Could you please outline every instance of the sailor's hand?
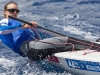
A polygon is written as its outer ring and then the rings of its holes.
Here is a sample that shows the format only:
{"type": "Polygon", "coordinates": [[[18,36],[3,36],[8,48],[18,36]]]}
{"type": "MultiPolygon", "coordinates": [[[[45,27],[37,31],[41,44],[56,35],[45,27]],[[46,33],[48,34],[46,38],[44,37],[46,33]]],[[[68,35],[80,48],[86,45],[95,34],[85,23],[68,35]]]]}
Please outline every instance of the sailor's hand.
{"type": "Polygon", "coordinates": [[[29,22],[33,25],[30,27],[35,28],[37,27],[37,23],[32,21],[33,22],[29,22]]]}
{"type": "Polygon", "coordinates": [[[23,25],[22,23],[22,27],[25,28],[31,28],[31,26],[29,26],[29,25],[24,23],[23,25]]]}
{"type": "Polygon", "coordinates": [[[27,24],[24,23],[22,26],[24,28],[36,28],[37,27],[37,23],[32,21],[32,22],[29,23],[33,24],[31,26],[27,24]]]}

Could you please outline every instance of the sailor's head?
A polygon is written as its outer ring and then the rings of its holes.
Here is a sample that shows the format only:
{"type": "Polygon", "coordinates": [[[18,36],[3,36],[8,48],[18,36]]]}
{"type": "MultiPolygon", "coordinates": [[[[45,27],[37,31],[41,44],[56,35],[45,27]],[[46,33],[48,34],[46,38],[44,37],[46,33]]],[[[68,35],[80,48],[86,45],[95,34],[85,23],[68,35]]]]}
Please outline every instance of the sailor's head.
{"type": "Polygon", "coordinates": [[[4,14],[5,18],[8,18],[8,16],[18,17],[17,16],[19,12],[19,9],[17,3],[13,2],[11,2],[7,3],[4,7],[4,14]]]}

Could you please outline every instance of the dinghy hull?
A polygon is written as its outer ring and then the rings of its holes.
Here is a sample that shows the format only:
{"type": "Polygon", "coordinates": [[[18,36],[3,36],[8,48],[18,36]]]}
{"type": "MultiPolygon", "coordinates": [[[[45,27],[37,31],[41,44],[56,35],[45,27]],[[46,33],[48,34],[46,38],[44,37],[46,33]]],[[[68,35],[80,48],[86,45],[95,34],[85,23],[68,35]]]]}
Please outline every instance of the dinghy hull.
{"type": "Polygon", "coordinates": [[[47,58],[46,57],[46,62],[47,62],[53,65],[63,69],[72,73],[84,75],[100,75],[100,57],[99,59],[100,55],[100,52],[96,52],[96,50],[81,50],[83,51],[79,51],[65,52],[57,53],[52,56],[51,56],[47,58]]]}

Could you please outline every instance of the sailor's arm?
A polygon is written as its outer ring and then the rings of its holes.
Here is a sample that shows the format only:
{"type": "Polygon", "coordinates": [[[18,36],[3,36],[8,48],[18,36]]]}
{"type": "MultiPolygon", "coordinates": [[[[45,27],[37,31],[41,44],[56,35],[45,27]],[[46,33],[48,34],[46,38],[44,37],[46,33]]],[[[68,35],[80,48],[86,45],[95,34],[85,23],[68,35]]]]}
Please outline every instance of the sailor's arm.
{"type": "Polygon", "coordinates": [[[0,21],[0,34],[8,34],[20,29],[25,28],[36,28],[37,27],[37,23],[35,22],[31,22],[32,26],[27,25],[29,24],[16,23],[16,22],[13,24],[9,25],[8,19],[4,19],[0,21]]]}
{"type": "Polygon", "coordinates": [[[0,34],[8,34],[13,32],[22,28],[23,27],[14,28],[16,27],[8,26],[0,26],[0,34]]]}

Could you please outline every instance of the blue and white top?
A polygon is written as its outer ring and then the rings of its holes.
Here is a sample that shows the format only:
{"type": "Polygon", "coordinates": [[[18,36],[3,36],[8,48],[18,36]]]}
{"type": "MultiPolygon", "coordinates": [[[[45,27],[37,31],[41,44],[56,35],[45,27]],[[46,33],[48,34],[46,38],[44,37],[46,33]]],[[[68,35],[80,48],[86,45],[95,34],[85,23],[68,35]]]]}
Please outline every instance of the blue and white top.
{"type": "Polygon", "coordinates": [[[29,29],[22,29],[22,23],[18,21],[11,19],[2,19],[0,22],[0,38],[2,42],[6,45],[12,50],[20,55],[22,55],[20,51],[20,47],[22,43],[26,40],[31,40],[34,39],[30,36],[28,35],[31,34],[34,38],[35,36],[35,34],[29,29]],[[25,33],[27,32],[30,34],[25,33]]]}

